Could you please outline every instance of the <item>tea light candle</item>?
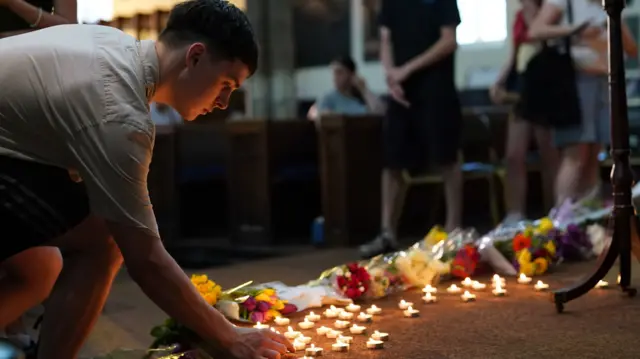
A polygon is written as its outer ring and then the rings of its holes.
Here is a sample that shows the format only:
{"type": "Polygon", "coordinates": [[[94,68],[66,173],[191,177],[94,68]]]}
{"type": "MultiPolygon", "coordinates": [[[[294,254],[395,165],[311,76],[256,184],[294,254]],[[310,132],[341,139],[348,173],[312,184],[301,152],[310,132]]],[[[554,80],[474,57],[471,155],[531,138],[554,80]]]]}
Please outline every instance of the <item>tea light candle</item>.
{"type": "Polygon", "coordinates": [[[336,320],[334,324],[335,328],[342,329],[347,328],[350,324],[350,322],[348,321],[336,320]]]}
{"type": "Polygon", "coordinates": [[[486,288],[486,284],[480,283],[482,282],[474,281],[471,286],[472,289],[477,290],[484,290],[486,288]]]}
{"type": "Polygon", "coordinates": [[[332,305],[331,304],[330,309],[338,313],[342,312],[346,309],[342,308],[338,308],[332,305]]]}
{"type": "Polygon", "coordinates": [[[473,281],[468,277],[466,277],[461,283],[462,286],[467,287],[471,287],[473,283],[473,281]]]}
{"type": "Polygon", "coordinates": [[[326,309],[323,314],[327,318],[335,318],[338,316],[339,312],[335,310],[331,309],[326,309]]]}
{"type": "Polygon", "coordinates": [[[369,338],[367,342],[366,343],[367,348],[370,349],[382,349],[384,346],[384,342],[379,340],[374,340],[376,339],[369,338]]]}
{"type": "Polygon", "coordinates": [[[330,339],[335,339],[339,337],[342,333],[342,331],[335,330],[331,330],[326,333],[326,337],[330,339]]]}
{"type": "Polygon", "coordinates": [[[617,284],[620,284],[621,280],[621,276],[619,275],[618,274],[617,280],[617,284]]]}
{"type": "Polygon", "coordinates": [[[599,288],[601,289],[608,288],[609,284],[608,282],[601,280],[595,285],[595,288],[599,288]]]}
{"type": "Polygon", "coordinates": [[[320,321],[321,317],[320,315],[313,313],[315,312],[310,312],[306,317],[305,315],[305,319],[312,322],[316,322],[320,321]]]}
{"type": "Polygon", "coordinates": [[[338,318],[342,320],[350,320],[353,318],[354,314],[350,312],[346,311],[344,311],[339,313],[338,318]]]}
{"type": "Polygon", "coordinates": [[[289,326],[287,331],[284,334],[284,336],[288,339],[292,340],[296,338],[302,334],[298,331],[294,331],[291,326],[289,326]]]}
{"type": "Polygon", "coordinates": [[[423,289],[422,291],[425,293],[436,294],[438,289],[430,285],[426,285],[423,289]]]}
{"type": "Polygon", "coordinates": [[[414,318],[419,316],[419,310],[415,309],[410,306],[403,312],[404,316],[410,318],[414,318]]]}
{"type": "Polygon", "coordinates": [[[468,291],[465,291],[461,296],[462,301],[465,302],[475,301],[476,297],[476,295],[472,294],[468,291]]]}
{"type": "Polygon", "coordinates": [[[403,299],[403,300],[400,301],[398,305],[399,309],[404,310],[405,310],[410,307],[414,305],[413,304],[412,302],[408,302],[403,299]]]}
{"type": "Polygon", "coordinates": [[[530,284],[532,280],[532,278],[531,277],[527,277],[524,273],[521,273],[518,278],[517,281],[518,283],[523,284],[530,284]]]}
{"type": "Polygon", "coordinates": [[[332,329],[325,326],[322,326],[316,329],[316,333],[319,335],[325,335],[332,329]]]}
{"type": "Polygon", "coordinates": [[[365,312],[360,312],[357,318],[358,321],[364,323],[368,323],[372,321],[372,315],[364,313],[365,312]]]}
{"type": "Polygon", "coordinates": [[[534,286],[535,290],[540,291],[544,291],[548,289],[549,287],[549,285],[539,280],[534,286]]]}
{"type": "Polygon", "coordinates": [[[382,309],[376,306],[377,305],[373,305],[365,311],[371,315],[378,315],[381,313],[382,309]]]}
{"type": "Polygon", "coordinates": [[[422,297],[423,302],[424,302],[427,304],[435,303],[437,301],[437,297],[436,296],[431,294],[432,293],[426,293],[426,295],[422,297]]]}
{"type": "Polygon", "coordinates": [[[448,289],[447,287],[447,292],[451,294],[456,294],[461,292],[461,289],[457,286],[454,284],[452,284],[448,289]]]}
{"type": "Polygon", "coordinates": [[[322,356],[323,349],[315,346],[314,344],[311,344],[311,346],[305,349],[305,355],[309,356],[314,357],[322,356]]]}
{"type": "Polygon", "coordinates": [[[302,342],[306,344],[309,344],[311,342],[312,338],[307,336],[301,335],[294,340],[302,342]]]}
{"type": "Polygon", "coordinates": [[[359,334],[364,334],[366,327],[357,325],[358,324],[354,324],[354,325],[349,328],[351,329],[349,329],[352,334],[361,335],[359,334]]]}
{"type": "Polygon", "coordinates": [[[349,312],[359,312],[362,306],[351,303],[345,307],[345,310],[349,312]]]}
{"type": "Polygon", "coordinates": [[[279,326],[288,326],[290,323],[290,319],[285,317],[277,317],[274,319],[274,323],[279,326]]]}
{"type": "Polygon", "coordinates": [[[376,330],[371,336],[372,339],[382,341],[388,341],[389,339],[389,335],[388,333],[380,332],[376,330]]]}
{"type": "Polygon", "coordinates": [[[504,278],[501,277],[497,274],[495,274],[492,278],[492,286],[494,286],[498,283],[503,286],[505,286],[506,282],[504,278]]]}
{"type": "Polygon", "coordinates": [[[307,344],[303,342],[296,340],[295,339],[292,343],[293,346],[296,351],[301,351],[306,349],[307,344]]]}
{"type": "Polygon", "coordinates": [[[259,322],[253,326],[255,327],[253,328],[262,329],[268,329],[269,327],[269,325],[263,324],[260,322],[259,322]]]}
{"type": "Polygon", "coordinates": [[[507,292],[505,288],[504,290],[500,284],[497,284],[493,290],[492,291],[493,295],[498,297],[505,296],[507,292]]]}
{"type": "Polygon", "coordinates": [[[336,342],[332,344],[332,351],[339,352],[347,352],[349,349],[349,344],[344,342],[336,341],[336,342]]]}
{"type": "Polygon", "coordinates": [[[336,339],[336,341],[347,343],[347,344],[351,344],[353,341],[353,337],[349,336],[347,336],[339,335],[336,339]]]}
{"type": "Polygon", "coordinates": [[[309,321],[306,317],[303,322],[299,322],[298,325],[301,329],[310,329],[314,327],[316,323],[309,321]]]}

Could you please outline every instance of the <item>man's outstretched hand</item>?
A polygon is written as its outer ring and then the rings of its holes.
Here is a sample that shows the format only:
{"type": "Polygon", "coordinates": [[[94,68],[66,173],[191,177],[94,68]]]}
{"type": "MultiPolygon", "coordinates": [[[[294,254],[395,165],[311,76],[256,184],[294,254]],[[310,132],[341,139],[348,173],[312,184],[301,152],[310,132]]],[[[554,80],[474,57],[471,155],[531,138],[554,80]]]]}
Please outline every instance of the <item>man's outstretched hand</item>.
{"type": "Polygon", "coordinates": [[[245,328],[237,327],[236,331],[238,335],[236,340],[225,350],[227,354],[224,358],[235,359],[283,359],[287,353],[296,351],[293,345],[282,335],[266,329],[245,328]]]}

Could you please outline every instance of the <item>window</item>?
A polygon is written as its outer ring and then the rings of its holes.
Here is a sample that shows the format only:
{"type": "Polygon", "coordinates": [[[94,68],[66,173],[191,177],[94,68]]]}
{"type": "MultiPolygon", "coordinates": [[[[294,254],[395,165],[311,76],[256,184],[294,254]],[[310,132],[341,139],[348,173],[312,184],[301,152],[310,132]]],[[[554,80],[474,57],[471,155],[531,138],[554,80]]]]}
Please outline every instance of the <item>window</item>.
{"type": "Polygon", "coordinates": [[[457,29],[457,40],[460,45],[466,45],[482,43],[499,42],[505,41],[507,37],[507,0],[457,0],[459,10],[461,18],[461,23],[457,29]]]}

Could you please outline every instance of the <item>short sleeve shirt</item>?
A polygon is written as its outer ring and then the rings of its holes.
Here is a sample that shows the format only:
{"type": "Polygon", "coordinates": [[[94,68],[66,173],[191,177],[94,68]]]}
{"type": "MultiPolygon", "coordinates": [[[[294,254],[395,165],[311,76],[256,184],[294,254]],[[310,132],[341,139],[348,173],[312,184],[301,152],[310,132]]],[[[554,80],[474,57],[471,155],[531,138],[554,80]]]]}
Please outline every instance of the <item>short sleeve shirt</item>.
{"type": "Polygon", "coordinates": [[[354,116],[367,114],[368,110],[366,105],[364,102],[352,97],[346,96],[335,90],[324,95],[317,101],[317,105],[319,113],[330,113],[344,115],[350,115],[354,116]]]}
{"type": "Polygon", "coordinates": [[[148,103],[159,75],[158,59],[153,41],[139,41],[117,29],[98,25],[60,25],[0,40],[0,154],[56,166],[76,171],[85,183],[93,213],[105,219],[148,230],[153,234],[158,235],[157,225],[150,201],[146,181],[154,143],[155,129],[148,112],[148,103]]]}

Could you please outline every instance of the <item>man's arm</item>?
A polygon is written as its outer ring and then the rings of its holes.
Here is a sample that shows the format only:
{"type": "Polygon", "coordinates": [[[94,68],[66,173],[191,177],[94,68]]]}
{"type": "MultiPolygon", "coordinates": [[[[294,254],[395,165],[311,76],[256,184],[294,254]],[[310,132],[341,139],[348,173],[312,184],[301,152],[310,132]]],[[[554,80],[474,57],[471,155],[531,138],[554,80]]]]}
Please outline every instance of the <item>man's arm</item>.
{"type": "Polygon", "coordinates": [[[380,59],[384,70],[386,74],[395,67],[393,55],[393,49],[391,39],[391,33],[389,28],[385,26],[380,26],[380,59]]]}
{"type": "Polygon", "coordinates": [[[538,40],[545,40],[564,37],[573,35],[577,30],[586,25],[587,24],[573,25],[560,25],[558,23],[566,10],[566,0],[549,0],[544,2],[539,12],[534,19],[529,28],[528,34],[531,39],[538,40]]]}

